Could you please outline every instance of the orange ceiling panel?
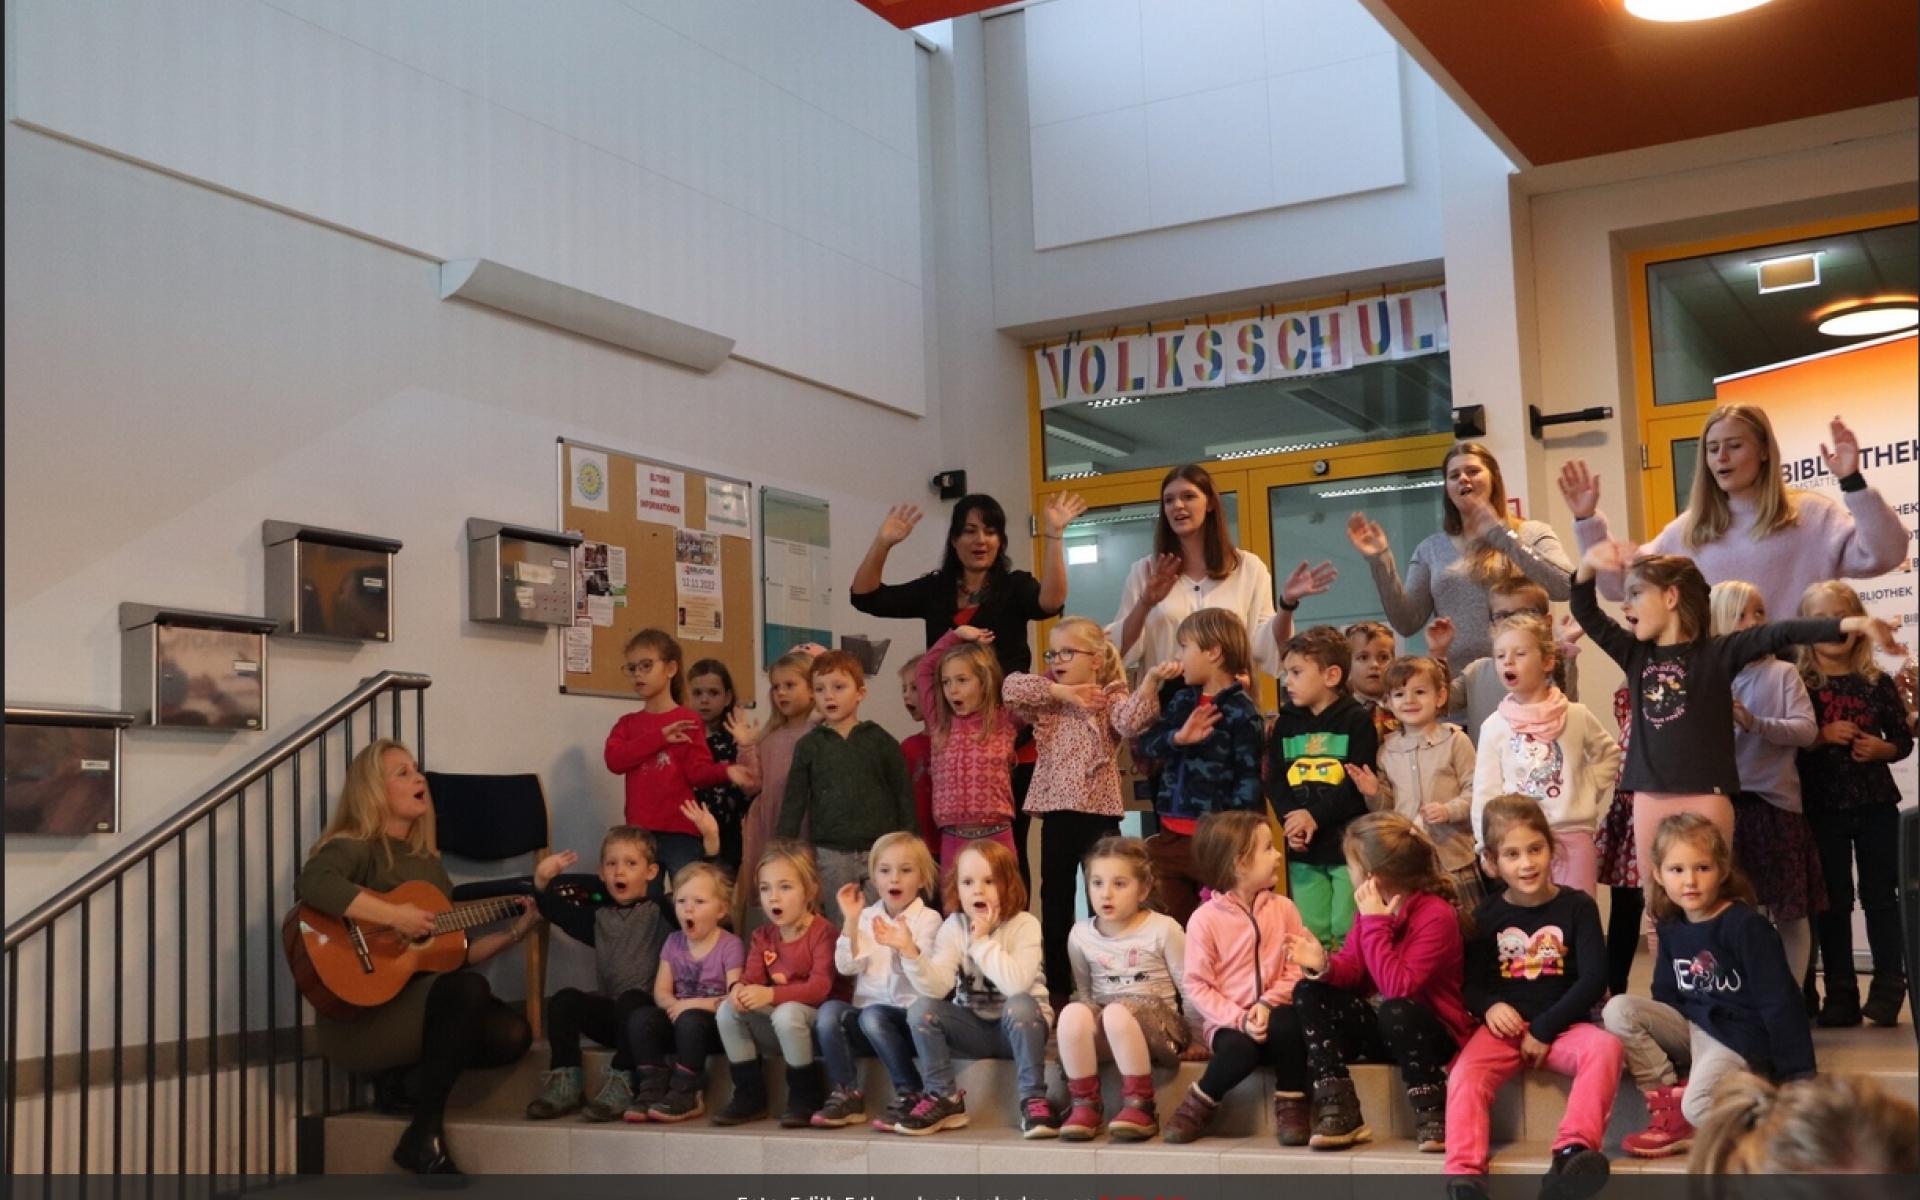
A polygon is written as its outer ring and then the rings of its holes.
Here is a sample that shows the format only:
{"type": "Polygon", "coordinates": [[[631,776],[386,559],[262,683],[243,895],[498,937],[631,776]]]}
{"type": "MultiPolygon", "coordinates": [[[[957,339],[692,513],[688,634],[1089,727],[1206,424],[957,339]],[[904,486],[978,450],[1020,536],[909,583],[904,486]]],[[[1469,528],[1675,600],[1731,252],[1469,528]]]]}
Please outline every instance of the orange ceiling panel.
{"type": "Polygon", "coordinates": [[[1621,0],[1379,0],[1368,6],[1392,15],[1426,54],[1526,159],[1535,166],[1716,134],[1913,97],[1920,92],[1920,6],[1912,0],[1778,0],[1730,17],[1693,23],[1655,23],[1628,15],[1621,0]]]}

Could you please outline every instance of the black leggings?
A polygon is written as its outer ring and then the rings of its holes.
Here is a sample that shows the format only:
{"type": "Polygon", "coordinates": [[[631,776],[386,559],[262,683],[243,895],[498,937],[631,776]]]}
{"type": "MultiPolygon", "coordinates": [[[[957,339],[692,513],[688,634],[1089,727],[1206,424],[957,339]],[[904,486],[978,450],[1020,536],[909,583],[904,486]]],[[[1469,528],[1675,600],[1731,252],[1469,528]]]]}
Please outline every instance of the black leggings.
{"type": "Polygon", "coordinates": [[[1620,886],[1609,886],[1610,909],[1606,937],[1609,988],[1613,995],[1626,995],[1633,962],[1645,935],[1641,925],[1645,904],[1643,889],[1620,886]]]}
{"type": "Polygon", "coordinates": [[[641,1066],[665,1066],[671,1050],[672,1061],[687,1072],[702,1076],[709,1055],[725,1052],[718,1033],[715,1012],[701,1010],[686,1011],[670,1022],[664,1009],[652,1005],[632,1011],[626,1030],[635,1060],[641,1066]]]}
{"type": "Polygon", "coordinates": [[[629,1033],[634,1015],[641,1008],[654,1007],[651,993],[637,989],[626,990],[617,999],[566,987],[554,994],[548,1002],[548,1030],[552,1069],[575,1068],[582,1066],[581,1039],[583,1034],[599,1044],[616,1050],[611,1065],[614,1070],[631,1070],[635,1062],[629,1033]]]}
{"type": "Polygon", "coordinates": [[[1456,1040],[1429,1008],[1407,998],[1384,1000],[1377,1010],[1359,994],[1312,979],[1298,982],[1293,995],[1305,1038],[1308,1064],[1314,1081],[1348,1078],[1348,1061],[1394,1062],[1400,1066],[1404,1082],[1409,1088],[1444,1084],[1447,1064],[1458,1051],[1456,1040]]]}
{"type": "Polygon", "coordinates": [[[1032,878],[1029,860],[1028,839],[1031,818],[1025,809],[1025,802],[1035,769],[1035,763],[1016,763],[1012,769],[1011,776],[1015,813],[1011,826],[1011,833],[1014,840],[1017,864],[1020,876],[1031,892],[1032,878]]]}
{"type": "Polygon", "coordinates": [[[1067,948],[1068,937],[1076,919],[1076,904],[1079,893],[1075,878],[1087,852],[1102,838],[1119,832],[1119,818],[1078,812],[1056,811],[1035,814],[1041,822],[1041,855],[1040,894],[1043,931],[1043,954],[1049,990],[1064,995],[1074,990],[1067,948]]]}
{"type": "Polygon", "coordinates": [[[1307,1053],[1298,1013],[1292,1005],[1281,1005],[1271,1010],[1266,1041],[1258,1042],[1236,1029],[1221,1029],[1215,1033],[1212,1042],[1212,1056],[1198,1085],[1201,1092],[1218,1103],[1263,1063],[1274,1070],[1275,1091],[1305,1092],[1308,1082],[1307,1053]]]}
{"type": "Polygon", "coordinates": [[[415,1123],[437,1124],[443,1116],[448,1097],[461,1071],[504,1066],[518,1061],[527,1053],[532,1041],[531,1029],[522,1015],[493,996],[486,978],[475,972],[463,969],[439,976],[430,987],[425,1007],[421,1060],[415,1097],[415,1123]]]}

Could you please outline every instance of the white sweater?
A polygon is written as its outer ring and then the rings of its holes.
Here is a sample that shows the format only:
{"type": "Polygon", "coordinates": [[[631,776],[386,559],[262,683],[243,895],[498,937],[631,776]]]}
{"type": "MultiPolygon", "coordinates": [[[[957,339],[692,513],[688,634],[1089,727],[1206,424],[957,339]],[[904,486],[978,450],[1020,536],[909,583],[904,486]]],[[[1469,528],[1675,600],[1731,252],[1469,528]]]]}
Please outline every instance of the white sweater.
{"type": "Polygon", "coordinates": [[[1584,705],[1570,702],[1561,736],[1554,743],[1514,734],[1506,719],[1496,710],[1483,725],[1477,745],[1471,820],[1475,842],[1484,850],[1483,812],[1487,803],[1500,794],[1524,794],[1537,800],[1555,832],[1593,834],[1612,797],[1622,764],[1622,750],[1612,733],[1584,705]]]}
{"type": "Polygon", "coordinates": [[[1024,910],[1006,919],[979,942],[972,939],[970,919],[963,912],[950,915],[940,924],[931,952],[902,962],[908,977],[920,994],[935,999],[949,999],[979,1017],[996,1020],[1002,1013],[1006,996],[1026,992],[1035,996],[1043,1014],[1051,1024],[1052,1016],[1044,971],[1042,929],[1039,920],[1024,910]]]}
{"type": "MultiPolygon", "coordinates": [[[[874,1003],[904,1008],[910,1005],[920,995],[906,972],[899,952],[878,942],[873,935],[873,919],[886,916],[884,902],[876,902],[863,910],[856,924],[859,954],[853,952],[853,939],[843,932],[835,943],[835,968],[840,974],[853,977],[855,982],[852,1003],[858,1008],[874,1003]]],[[[923,904],[917,896],[895,921],[904,923],[923,957],[930,953],[942,920],[940,914],[923,904]]]]}

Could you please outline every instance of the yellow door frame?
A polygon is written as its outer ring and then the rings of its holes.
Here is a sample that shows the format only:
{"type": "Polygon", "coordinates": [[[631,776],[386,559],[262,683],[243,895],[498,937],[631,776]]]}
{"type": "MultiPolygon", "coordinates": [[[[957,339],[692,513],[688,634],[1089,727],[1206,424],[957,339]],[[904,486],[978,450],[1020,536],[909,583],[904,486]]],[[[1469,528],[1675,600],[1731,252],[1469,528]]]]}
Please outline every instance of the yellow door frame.
{"type": "Polygon", "coordinates": [[[1647,279],[1650,268],[1660,263],[1919,221],[1920,206],[1907,207],[1719,236],[1715,238],[1630,252],[1626,258],[1630,334],[1641,467],[1642,507],[1646,528],[1634,532],[1641,541],[1650,538],[1679,514],[1673,493],[1672,442],[1697,434],[1716,404],[1711,396],[1676,404],[1655,405],[1651,341],[1650,306],[1647,279]]]}

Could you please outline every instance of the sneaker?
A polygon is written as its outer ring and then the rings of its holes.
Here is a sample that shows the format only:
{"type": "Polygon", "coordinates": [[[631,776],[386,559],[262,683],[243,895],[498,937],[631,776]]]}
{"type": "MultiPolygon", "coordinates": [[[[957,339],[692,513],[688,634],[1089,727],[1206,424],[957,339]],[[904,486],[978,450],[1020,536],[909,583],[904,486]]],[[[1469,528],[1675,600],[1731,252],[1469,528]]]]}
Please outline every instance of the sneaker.
{"type": "Polygon", "coordinates": [[[1686,1085],[1682,1082],[1645,1092],[1650,1117],[1648,1127],[1640,1132],[1627,1135],[1622,1142],[1623,1149],[1636,1157],[1649,1158],[1668,1157],[1686,1152],[1691,1146],[1695,1131],[1681,1111],[1681,1102],[1686,1085]]]}
{"type": "Polygon", "coordinates": [[[1603,1189],[1610,1174],[1610,1164],[1604,1154],[1590,1147],[1574,1144],[1554,1151],[1540,1190],[1541,1200],[1586,1200],[1603,1189]]]}
{"type": "Polygon", "coordinates": [[[670,1123],[685,1121],[705,1114],[706,1108],[702,1093],[697,1091],[670,1090],[665,1098],[649,1107],[644,1113],[638,1115],[631,1108],[625,1116],[628,1121],[648,1121],[670,1123]]]}
{"type": "Polygon", "coordinates": [[[912,1109],[893,1127],[895,1132],[911,1136],[924,1136],[947,1129],[964,1127],[969,1123],[964,1104],[964,1092],[957,1092],[953,1097],[942,1097],[929,1092],[918,1097],[912,1109]]]}
{"type": "Polygon", "coordinates": [[[541,1092],[526,1108],[525,1117],[534,1120],[550,1120],[579,1111],[582,1105],[582,1068],[554,1068],[542,1073],[540,1078],[541,1092]]]}
{"type": "Polygon", "coordinates": [[[1446,1189],[1448,1200],[1489,1200],[1486,1177],[1478,1175],[1465,1175],[1448,1178],[1446,1189]]]}
{"type": "Polygon", "coordinates": [[[1058,1138],[1060,1134],[1060,1118],[1055,1114],[1051,1105],[1044,1096],[1026,1097],[1021,1104],[1021,1118],[1020,1125],[1022,1137],[1029,1140],[1058,1138]]]}
{"type": "Polygon", "coordinates": [[[665,1099],[670,1089],[672,1074],[670,1067],[662,1065],[643,1065],[636,1068],[637,1084],[632,1102],[627,1111],[640,1113],[643,1120],[644,1114],[655,1104],[665,1099]]]}
{"type": "Polygon", "coordinates": [[[822,1128],[839,1128],[866,1121],[864,1096],[860,1090],[847,1087],[834,1087],[823,1106],[811,1115],[810,1122],[812,1126],[822,1128]]]}
{"type": "Polygon", "coordinates": [[[629,1071],[611,1069],[606,1073],[601,1089],[593,1100],[583,1106],[580,1114],[582,1119],[591,1122],[607,1122],[621,1119],[629,1108],[633,1106],[635,1095],[629,1071]]]}
{"type": "Polygon", "coordinates": [[[875,1131],[890,1132],[897,1126],[919,1101],[921,1094],[912,1092],[895,1093],[895,1096],[871,1122],[871,1126],[875,1131]]]}

